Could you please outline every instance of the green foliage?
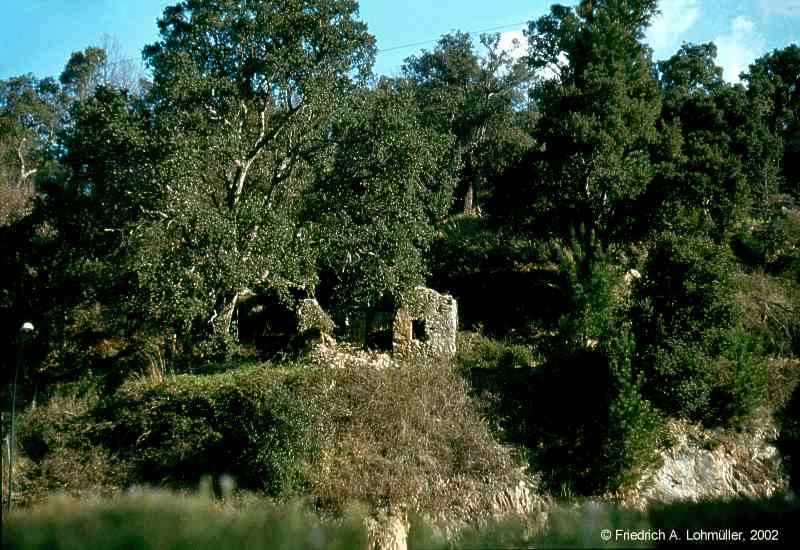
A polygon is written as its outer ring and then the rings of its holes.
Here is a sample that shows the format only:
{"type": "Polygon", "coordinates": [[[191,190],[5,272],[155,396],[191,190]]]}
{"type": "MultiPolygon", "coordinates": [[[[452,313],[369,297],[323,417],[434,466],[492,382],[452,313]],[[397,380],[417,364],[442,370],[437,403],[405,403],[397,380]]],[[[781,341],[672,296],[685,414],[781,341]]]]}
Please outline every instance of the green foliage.
{"type": "Polygon", "coordinates": [[[550,359],[544,364],[535,368],[498,368],[493,372],[470,371],[470,377],[476,389],[488,391],[495,395],[497,401],[490,404],[490,416],[499,426],[504,439],[523,446],[533,468],[543,473],[545,485],[554,495],[563,494],[565,490],[578,494],[596,494],[623,486],[635,479],[638,472],[651,462],[658,438],[659,418],[649,403],[641,395],[641,379],[631,370],[629,353],[620,342],[611,341],[602,349],[579,352],[550,359]]]}
{"type": "Polygon", "coordinates": [[[442,134],[452,136],[451,153],[462,160],[457,170],[456,207],[462,213],[473,214],[491,193],[492,180],[532,144],[520,121],[520,110],[526,93],[525,86],[530,79],[530,73],[522,62],[515,62],[509,53],[499,47],[500,35],[483,35],[480,42],[488,52],[480,59],[469,33],[457,32],[443,35],[438,41],[433,51],[423,51],[406,59],[402,69],[404,77],[411,83],[419,109],[419,124],[442,134]]]}
{"type": "Polygon", "coordinates": [[[781,49],[777,49],[756,60],[750,67],[749,74],[744,75],[748,85],[748,93],[752,104],[762,117],[774,138],[779,139],[782,145],[779,161],[780,171],[783,178],[782,192],[791,194],[796,198],[800,197],[800,170],[797,163],[800,158],[800,96],[797,92],[797,82],[800,77],[800,47],[794,44],[781,49]]]}
{"type": "Polygon", "coordinates": [[[310,230],[318,246],[322,297],[340,319],[374,306],[385,296],[399,297],[400,292],[423,282],[425,267],[423,258],[433,238],[433,223],[446,213],[452,196],[454,166],[448,138],[420,128],[417,124],[413,99],[405,89],[380,88],[356,95],[347,116],[333,124],[331,139],[337,144],[330,164],[325,171],[320,171],[307,207],[310,230]]]}
{"type": "Polygon", "coordinates": [[[508,268],[516,263],[527,263],[534,259],[531,255],[531,242],[526,238],[517,234],[509,235],[488,225],[485,219],[466,216],[454,216],[438,226],[438,233],[432,244],[428,260],[433,280],[445,282],[447,279],[496,271],[508,268]]]}
{"type": "Polygon", "coordinates": [[[748,417],[759,406],[765,403],[768,384],[767,364],[758,341],[742,328],[737,327],[725,335],[726,341],[715,367],[713,386],[709,401],[712,408],[707,420],[708,424],[721,423],[739,423],[748,417]]]}
{"type": "Polygon", "coordinates": [[[122,242],[122,235],[161,199],[155,186],[156,174],[153,160],[156,145],[150,135],[152,128],[148,115],[141,105],[132,102],[125,92],[100,86],[90,98],[74,104],[70,112],[70,124],[62,138],[66,153],[61,161],[68,171],[65,178],[52,178],[44,184],[45,196],[42,204],[46,218],[54,227],[64,244],[79,249],[83,257],[102,259],[113,257],[122,242]]]}
{"type": "MultiPolygon", "coordinates": [[[[354,0],[185,0],[165,9],[159,24],[160,38],[143,52],[154,79],[146,95],[122,90],[111,51],[92,46],[71,56],[58,82],[26,75],[0,80],[0,258],[8,283],[0,291],[0,346],[13,350],[2,362],[12,364],[20,321],[35,322],[35,345],[22,353],[21,400],[53,395],[51,385],[77,379],[108,393],[102,407],[69,420],[51,399],[42,415],[28,414],[19,436],[28,458],[65,488],[65,471],[88,464],[110,473],[108,449],[132,463],[136,479],[187,486],[206,474],[232,473],[244,485],[278,496],[313,486],[321,507],[339,508],[351,497],[381,504],[431,493],[431,478],[457,486],[466,474],[505,476],[513,460],[494,445],[447,363],[375,372],[243,372],[167,377],[169,361],[182,352],[188,370],[227,371],[238,348],[238,309],[247,296],[317,296],[339,321],[348,321],[424,282],[457,295],[462,323],[507,339],[502,344],[484,337],[458,357],[477,393],[488,392],[487,409],[499,434],[521,447],[555,494],[594,493],[623,487],[651,457],[662,414],[718,425],[738,424],[764,401],[768,378],[762,354],[797,355],[800,219],[788,199],[778,206],[777,190],[798,196],[800,47],[790,46],[758,58],[744,77],[749,87],[724,83],[713,44],[685,44],[671,57],[653,66],[643,33],[657,10],[657,0],[580,0],[575,7],[556,6],[528,27],[528,56],[518,62],[500,48],[500,35],[482,36],[483,57],[467,33],[453,32],[405,62],[402,76],[366,86],[376,48],[354,0]],[[648,253],[642,282],[621,281],[624,259],[616,245],[641,242],[648,253]],[[751,271],[737,286],[728,241],[751,271]],[[123,381],[150,359],[150,381],[123,381]],[[318,400],[334,412],[322,419],[310,402],[318,400]],[[334,450],[320,458],[320,440],[334,450]]],[[[786,445],[795,439],[791,406],[787,411],[786,445]]],[[[425,501],[441,508],[446,495],[425,501]]]]}
{"type": "Polygon", "coordinates": [[[556,243],[555,248],[564,296],[564,311],[559,320],[559,327],[555,339],[555,345],[562,348],[559,353],[572,353],[585,349],[589,343],[611,333],[621,313],[619,301],[615,295],[614,291],[621,278],[619,267],[614,264],[593,231],[588,234],[582,226],[579,232],[572,231],[572,240],[567,244],[556,243]]]}
{"type": "Polygon", "coordinates": [[[587,494],[616,489],[632,481],[637,471],[652,460],[660,420],[653,407],[642,395],[642,376],[633,368],[634,342],[625,321],[617,289],[620,275],[593,235],[583,233],[569,245],[556,247],[560,257],[564,308],[556,333],[543,344],[545,363],[534,368],[530,349],[519,346],[503,346],[486,340],[471,352],[459,354],[460,361],[477,391],[488,391],[497,397],[490,402],[489,414],[505,439],[524,446],[535,468],[543,472],[549,489],[556,494],[567,490],[587,494]]]}
{"type": "Polygon", "coordinates": [[[535,242],[513,227],[497,228],[489,217],[453,216],[437,227],[438,232],[427,258],[430,271],[428,286],[448,292],[459,301],[459,326],[469,330],[479,330],[498,339],[524,339],[544,326],[550,328],[561,309],[561,296],[558,291],[558,274],[551,270],[535,242]]]}
{"type": "Polygon", "coordinates": [[[61,116],[63,112],[63,99],[58,85],[52,78],[36,79],[31,73],[0,81],[0,185],[4,188],[33,190],[33,183],[37,174],[41,174],[55,155],[54,149],[61,116]]]}
{"type": "Polygon", "coordinates": [[[696,232],[712,236],[718,242],[723,242],[749,214],[761,214],[766,211],[771,196],[778,191],[780,177],[778,168],[781,145],[766,124],[763,106],[753,100],[742,86],[726,84],[721,77],[721,68],[715,65],[716,47],[710,44],[686,44],[669,59],[658,63],[663,93],[662,126],[680,128],[680,147],[664,158],[661,175],[650,190],[649,202],[658,205],[654,212],[656,225],[682,232],[696,232]]]}
{"type": "Polygon", "coordinates": [[[597,348],[554,354],[541,368],[535,401],[527,425],[533,429],[534,463],[543,472],[549,489],[557,495],[566,489],[585,495],[615,490],[633,483],[642,469],[652,463],[659,438],[660,416],[643,394],[643,378],[632,368],[633,341],[626,327],[619,327],[614,334],[607,334],[597,348]]]}
{"type": "Polygon", "coordinates": [[[82,52],[73,52],[59,78],[66,92],[79,100],[83,100],[92,95],[96,87],[105,84],[103,80],[102,67],[108,63],[108,54],[103,48],[89,47],[82,52]]]}
{"type": "Polygon", "coordinates": [[[763,398],[766,383],[765,364],[750,336],[741,330],[741,311],[735,300],[731,255],[728,249],[708,241],[666,233],[660,236],[649,251],[643,280],[635,289],[633,319],[638,348],[637,367],[644,374],[646,395],[665,413],[715,424],[735,421],[747,415],[763,398]]]}
{"type": "Polygon", "coordinates": [[[470,343],[469,349],[459,351],[457,359],[461,367],[466,372],[474,372],[478,369],[512,369],[532,366],[539,362],[530,346],[515,344],[507,344],[484,337],[479,337],[477,342],[470,343]]]}
{"type": "Polygon", "coordinates": [[[611,395],[608,405],[608,419],[602,456],[598,469],[600,478],[605,480],[605,487],[611,489],[628,485],[636,481],[643,467],[649,465],[654,459],[661,419],[650,402],[642,396],[643,378],[633,369],[634,343],[629,332],[623,330],[618,338],[612,338],[605,344],[611,384],[611,395]]]}
{"type": "Polygon", "coordinates": [[[765,221],[742,228],[739,233],[732,241],[732,246],[739,260],[747,266],[754,269],[761,269],[771,274],[798,279],[797,275],[800,271],[800,222],[800,210],[788,207],[777,200],[765,221]]]}
{"type": "Polygon", "coordinates": [[[518,205],[534,209],[526,215],[562,235],[573,225],[581,224],[596,231],[603,242],[613,235],[620,240],[630,239],[631,205],[646,189],[654,174],[650,151],[656,141],[656,125],[660,108],[658,86],[653,78],[647,49],[639,40],[656,9],[655,0],[626,1],[612,0],[594,2],[582,1],[575,9],[554,5],[550,14],[530,23],[528,31],[530,64],[536,70],[548,69],[554,77],[543,79],[533,92],[540,114],[534,136],[542,146],[529,167],[534,204],[518,205]]]}
{"type": "Polygon", "coordinates": [[[156,324],[173,326],[184,344],[196,343],[212,336],[218,342],[235,335],[234,319],[239,298],[260,286],[313,288],[315,251],[299,224],[297,213],[315,167],[326,155],[329,125],[341,112],[344,96],[368,73],[374,53],[373,38],[367,33],[365,24],[357,20],[357,4],[351,0],[335,0],[227,2],[192,0],[167,8],[159,24],[161,41],[145,48],[144,57],[153,71],[154,81],[148,97],[155,123],[152,131],[158,144],[157,173],[153,184],[161,197],[131,234],[128,266],[135,275],[138,302],[156,324]]]}
{"type": "Polygon", "coordinates": [[[244,371],[201,377],[179,375],[162,384],[147,382],[128,382],[96,412],[106,425],[99,429],[98,437],[130,461],[139,479],[148,482],[194,484],[204,475],[230,474],[244,487],[262,490],[273,496],[289,494],[303,485],[303,461],[313,457],[317,445],[310,431],[313,413],[307,404],[297,398],[279,375],[271,376],[249,369],[244,371]]]}

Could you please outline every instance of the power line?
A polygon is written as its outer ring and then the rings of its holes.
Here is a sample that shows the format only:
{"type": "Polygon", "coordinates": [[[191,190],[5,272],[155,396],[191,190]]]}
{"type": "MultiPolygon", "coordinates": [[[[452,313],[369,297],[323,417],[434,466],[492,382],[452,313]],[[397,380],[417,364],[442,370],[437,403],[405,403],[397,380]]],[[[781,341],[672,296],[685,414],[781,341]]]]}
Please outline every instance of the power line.
{"type": "MultiPolygon", "coordinates": [[[[427,40],[379,49],[377,53],[382,53],[420,46],[436,42],[440,38],[434,38],[427,40]]],[[[468,34],[472,35],[506,29],[516,27],[527,24],[529,21],[523,21],[514,23],[473,31],[468,31],[468,34]]],[[[138,61],[138,59],[134,57],[128,57],[106,62],[109,65],[117,65],[125,62],[138,61]]]]}
{"type": "MultiPolygon", "coordinates": [[[[437,38],[427,40],[380,49],[378,51],[379,53],[383,53],[408,48],[415,47],[435,42],[439,39],[437,38]]],[[[475,31],[469,31],[469,34],[477,34],[510,28],[520,26],[528,23],[528,21],[519,22],[475,31]]]]}

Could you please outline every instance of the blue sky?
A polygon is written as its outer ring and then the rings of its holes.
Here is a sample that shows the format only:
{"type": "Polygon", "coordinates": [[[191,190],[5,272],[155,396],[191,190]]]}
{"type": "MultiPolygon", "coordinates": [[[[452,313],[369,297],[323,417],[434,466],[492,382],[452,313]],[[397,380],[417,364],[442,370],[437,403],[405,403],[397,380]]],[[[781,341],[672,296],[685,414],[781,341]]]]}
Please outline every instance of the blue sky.
{"type": "MultiPolygon", "coordinates": [[[[139,60],[142,46],[157,39],[156,19],[172,0],[4,0],[3,17],[0,21],[0,78],[30,72],[38,76],[58,75],[72,52],[101,42],[101,35],[108,34],[119,41],[122,55],[139,60]]],[[[753,59],[767,52],[800,40],[800,0],[660,0],[661,16],[655,20],[648,34],[648,41],[654,49],[656,60],[673,54],[683,41],[696,42],[716,41],[719,49],[718,63],[723,66],[725,79],[735,80],[753,59]]],[[[381,74],[398,74],[403,59],[423,48],[430,49],[438,36],[451,30],[476,31],[499,27],[507,43],[516,37],[521,38],[521,22],[537,18],[548,10],[551,0],[361,0],[361,16],[378,40],[378,48],[389,51],[379,53],[375,71],[381,74]],[[425,41],[429,43],[407,48],[393,49],[399,46],[425,41]]],[[[573,0],[562,0],[571,5],[573,0]]]]}

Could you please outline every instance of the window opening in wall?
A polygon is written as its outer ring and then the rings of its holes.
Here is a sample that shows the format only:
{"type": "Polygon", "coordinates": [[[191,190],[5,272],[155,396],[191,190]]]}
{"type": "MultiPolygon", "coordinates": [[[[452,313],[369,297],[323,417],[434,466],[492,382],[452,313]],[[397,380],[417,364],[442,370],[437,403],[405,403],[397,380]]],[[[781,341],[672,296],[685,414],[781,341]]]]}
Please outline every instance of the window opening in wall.
{"type": "Polygon", "coordinates": [[[414,319],[412,322],[412,335],[413,339],[423,342],[427,342],[429,338],[426,328],[426,324],[425,320],[421,320],[414,319]]]}

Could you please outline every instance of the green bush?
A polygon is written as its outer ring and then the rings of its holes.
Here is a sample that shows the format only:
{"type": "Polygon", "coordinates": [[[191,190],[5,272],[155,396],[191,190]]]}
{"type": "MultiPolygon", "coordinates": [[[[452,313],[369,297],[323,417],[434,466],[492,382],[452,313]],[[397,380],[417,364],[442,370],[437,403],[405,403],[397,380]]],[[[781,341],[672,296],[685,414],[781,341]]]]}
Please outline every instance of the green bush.
{"type": "Polygon", "coordinates": [[[614,332],[621,318],[621,302],[615,294],[615,289],[622,275],[618,265],[592,232],[588,233],[581,227],[578,233],[573,232],[571,241],[557,246],[556,251],[564,297],[565,309],[559,320],[555,343],[556,353],[577,353],[584,349],[589,341],[595,341],[614,332]]]}
{"type": "Polygon", "coordinates": [[[626,302],[619,290],[621,275],[618,265],[592,234],[580,232],[560,254],[559,262],[565,291],[566,310],[559,320],[559,329],[548,352],[548,368],[543,370],[547,390],[536,393],[546,396],[547,407],[536,406],[536,418],[529,421],[530,425],[542,425],[546,427],[538,454],[540,465],[550,472],[551,484],[563,485],[565,479],[581,493],[587,494],[613,490],[633,480],[636,472],[651,460],[658,432],[659,418],[652,406],[641,394],[642,378],[632,367],[635,345],[626,320],[626,302]]]}
{"type": "Polygon", "coordinates": [[[148,381],[131,382],[122,386],[115,396],[107,401],[96,413],[104,421],[97,435],[132,463],[140,479],[146,482],[193,485],[204,475],[231,474],[242,487],[262,490],[273,496],[287,494],[303,485],[302,462],[315,454],[317,447],[309,429],[314,418],[311,408],[295,396],[286,377],[261,366],[235,372],[205,376],[178,375],[161,384],[148,381]]]}
{"type": "Polygon", "coordinates": [[[634,291],[633,325],[638,347],[636,368],[645,375],[645,396],[668,415],[701,421],[708,425],[735,423],[749,414],[763,399],[766,380],[766,366],[752,337],[742,329],[742,310],[737,302],[733,279],[735,271],[729,249],[707,240],[665,233],[658,236],[650,249],[643,279],[634,291]]]}
{"type": "Polygon", "coordinates": [[[540,375],[539,368],[530,368],[542,361],[529,346],[501,342],[482,336],[478,336],[466,346],[460,344],[456,360],[461,374],[469,381],[473,394],[479,396],[495,433],[505,440],[524,446],[531,447],[531,436],[527,427],[531,412],[531,391],[535,391],[540,375]]]}
{"type": "Polygon", "coordinates": [[[608,339],[605,347],[610,377],[609,397],[605,438],[601,458],[598,462],[596,477],[605,482],[605,489],[612,490],[635,481],[643,468],[653,462],[661,423],[661,419],[651,403],[642,396],[642,377],[633,370],[632,361],[635,347],[632,338],[627,330],[623,329],[617,337],[608,339]]]}
{"type": "Polygon", "coordinates": [[[760,268],[771,274],[788,274],[796,277],[800,263],[800,212],[797,208],[787,208],[779,202],[774,205],[768,221],[756,225],[743,227],[732,241],[732,246],[738,257],[744,264],[752,268],[760,268]]]}
{"type": "Polygon", "coordinates": [[[583,234],[580,239],[559,248],[564,308],[555,334],[546,338],[543,348],[544,361],[530,361],[534,354],[530,348],[506,345],[485,339],[458,357],[477,394],[489,394],[487,412],[503,438],[523,447],[535,470],[543,472],[545,484],[554,495],[593,494],[615,489],[634,479],[636,472],[648,464],[653,456],[660,420],[652,405],[642,396],[642,376],[633,369],[634,342],[624,316],[624,300],[618,291],[620,273],[592,235],[583,234]]]}
{"type": "Polygon", "coordinates": [[[647,393],[655,405],[668,414],[696,419],[703,418],[708,411],[713,380],[713,372],[708,366],[711,360],[694,345],[677,339],[670,339],[646,348],[646,365],[640,366],[647,376],[647,393]]]}
{"type": "Polygon", "coordinates": [[[641,379],[631,367],[632,341],[622,327],[618,335],[609,337],[596,348],[561,356],[555,356],[539,369],[538,378],[530,393],[531,404],[526,424],[529,431],[528,445],[536,468],[544,473],[545,484],[553,494],[562,496],[599,494],[617,489],[635,479],[637,473],[652,461],[659,434],[660,418],[650,403],[641,394],[641,379]]]}
{"type": "Polygon", "coordinates": [[[738,327],[729,331],[724,337],[724,347],[715,365],[713,385],[710,397],[711,413],[705,420],[707,424],[713,425],[716,421],[731,424],[738,424],[751,414],[758,406],[765,402],[768,383],[767,361],[762,355],[759,343],[741,328],[738,327]]]}
{"type": "Polygon", "coordinates": [[[506,368],[515,368],[533,365],[538,362],[536,355],[530,346],[519,344],[509,344],[481,336],[467,349],[459,348],[457,361],[465,372],[477,369],[506,368]]]}

